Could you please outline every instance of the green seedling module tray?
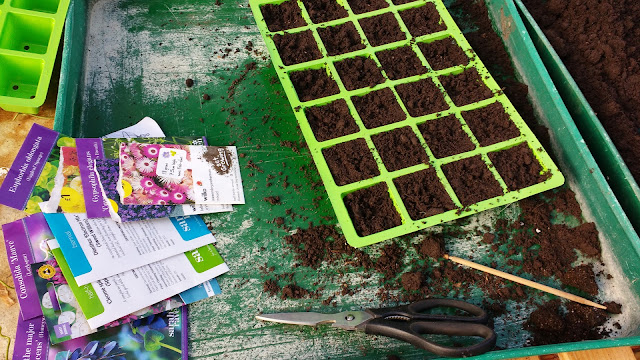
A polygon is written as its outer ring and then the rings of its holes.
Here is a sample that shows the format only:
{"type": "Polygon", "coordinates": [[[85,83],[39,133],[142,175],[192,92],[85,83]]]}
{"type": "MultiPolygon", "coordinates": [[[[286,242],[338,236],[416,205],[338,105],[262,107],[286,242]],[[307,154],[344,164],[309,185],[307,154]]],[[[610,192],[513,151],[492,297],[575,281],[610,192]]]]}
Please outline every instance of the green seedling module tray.
{"type": "Polygon", "coordinates": [[[66,15],[70,0],[0,0],[0,107],[8,111],[36,114],[45,100],[50,81],[66,15]]]}
{"type": "Polygon", "coordinates": [[[266,45],[327,191],[330,200],[349,244],[355,247],[365,246],[513,202],[564,184],[564,177],[478,58],[441,1],[416,1],[401,5],[394,5],[392,1],[388,1],[388,7],[356,15],[345,1],[341,3],[348,13],[347,17],[314,25],[302,1],[297,2],[306,25],[282,31],[270,32],[262,10],[265,4],[279,5],[284,1],[262,0],[251,0],[250,4],[255,18],[266,45]],[[355,227],[344,200],[348,194],[376,185],[384,182],[395,207],[403,224],[362,237],[355,227]],[[440,182],[455,205],[454,209],[423,218],[412,219],[393,180],[428,168],[434,168],[440,182]],[[503,195],[470,204],[462,204],[441,168],[448,164],[472,157],[480,156],[502,188],[503,195]],[[337,185],[322,150],[357,139],[364,139],[378,167],[379,175],[364,180],[343,185],[337,185]],[[492,164],[488,154],[516,146],[526,142],[548,177],[542,182],[517,190],[508,188],[501,175],[492,164]],[[428,157],[429,162],[389,172],[372,140],[373,136],[409,126],[415,134],[428,157]],[[475,146],[474,150],[442,158],[436,158],[418,128],[423,123],[454,114],[475,146]],[[519,136],[483,147],[465,121],[464,112],[485,107],[496,102],[500,103],[520,132],[519,136]],[[358,128],[358,132],[323,141],[318,141],[306,115],[307,109],[331,103],[341,99],[345,100],[358,128]],[[405,120],[373,128],[366,128],[351,99],[376,91],[389,88],[407,116],[405,120]],[[423,116],[414,117],[409,114],[406,104],[396,90],[399,85],[412,83],[424,79],[431,79],[442,93],[449,108],[423,116]],[[382,71],[385,79],[380,85],[348,91],[337,70],[334,63],[359,56],[371,58],[382,71]],[[456,105],[440,82],[444,77],[456,75],[474,68],[493,96],[473,103],[460,106],[456,105]],[[310,30],[322,54],[322,58],[286,66],[273,39],[278,34],[294,34],[304,32],[310,30]],[[308,69],[323,69],[337,84],[340,93],[307,101],[301,100],[289,75],[308,69]],[[410,46],[427,70],[424,74],[397,79],[386,74],[376,54],[381,51],[410,46]],[[470,59],[468,65],[459,65],[436,71],[430,65],[417,44],[452,38],[470,59]],[[329,55],[317,29],[353,23],[364,45],[363,49],[334,56],[329,55]],[[360,24],[361,20],[388,13],[393,14],[405,36],[404,40],[376,46],[370,44],[360,24]],[[426,35],[413,37],[400,15],[402,11],[434,4],[447,29],[426,35]]]}

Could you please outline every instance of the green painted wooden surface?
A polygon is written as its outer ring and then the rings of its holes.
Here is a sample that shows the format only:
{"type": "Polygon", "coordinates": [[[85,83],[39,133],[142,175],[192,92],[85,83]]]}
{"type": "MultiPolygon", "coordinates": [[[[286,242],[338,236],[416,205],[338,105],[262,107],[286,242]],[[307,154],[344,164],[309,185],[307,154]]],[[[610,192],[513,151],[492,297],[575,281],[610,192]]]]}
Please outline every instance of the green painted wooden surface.
{"type": "MultiPolygon", "coordinates": [[[[320,179],[311,158],[305,148],[298,153],[280,143],[284,140],[301,141],[296,121],[272,67],[247,2],[226,0],[219,6],[208,0],[74,0],[68,17],[55,129],[79,137],[100,136],[149,116],[157,120],[168,135],[206,135],[211,145],[226,145],[233,142],[246,157],[240,158],[247,205],[236,206],[233,213],[209,215],[205,218],[214,227],[220,251],[232,270],[219,279],[224,294],[190,305],[190,358],[383,358],[391,353],[406,358],[421,358],[429,355],[396,340],[322,327],[317,329],[259,323],[252,318],[260,312],[298,311],[307,309],[327,312],[381,305],[377,299],[379,275],[363,278],[360,270],[344,265],[324,265],[318,270],[291,267],[295,262],[283,239],[287,232],[270,223],[290,209],[300,216],[285,223],[292,228],[305,227],[309,221],[335,223],[335,218],[322,186],[311,186],[320,179]],[[294,281],[308,290],[323,286],[319,299],[283,300],[263,293],[263,280],[272,277],[259,269],[265,265],[275,267],[275,274],[292,273],[294,281]],[[355,294],[335,297],[335,306],[323,306],[320,301],[339,291],[343,282],[352,287],[364,287],[355,294]],[[281,196],[282,205],[271,205],[263,200],[266,196],[281,196]],[[229,97],[229,85],[240,78],[234,96],[229,97]],[[184,82],[186,78],[193,78],[196,84],[189,90],[184,82]],[[256,69],[245,72],[245,64],[256,61],[256,69]],[[261,171],[245,167],[251,159],[261,171]],[[213,100],[202,101],[203,93],[209,94],[213,100]],[[252,52],[245,49],[250,40],[254,44],[252,52]],[[288,188],[281,186],[287,175],[288,188]],[[318,208],[312,204],[319,195],[318,208]]],[[[608,240],[607,271],[614,272],[628,298],[624,304],[629,309],[639,308],[634,294],[639,284],[628,286],[625,280],[637,277],[637,248],[637,234],[625,232],[626,217],[620,215],[606,185],[601,189],[602,176],[572,124],[563,124],[559,150],[570,184],[579,195],[595,191],[595,203],[582,195],[582,201],[589,213],[600,222],[598,226],[608,240]],[[616,262],[615,255],[620,255],[625,261],[616,262]]],[[[559,345],[494,352],[482,358],[503,358],[638,343],[638,338],[632,337],[639,321],[633,318],[623,324],[623,339],[559,345]]],[[[510,310],[510,321],[500,317],[496,321],[500,347],[519,347],[528,337],[521,324],[532,309],[510,310]]],[[[508,206],[470,217],[456,224],[470,228],[493,223],[498,216],[513,218],[518,211],[518,206],[508,206]]],[[[452,254],[464,257],[472,249],[483,251],[477,235],[466,239],[448,239],[447,248],[452,254]]],[[[516,9],[496,0],[489,2],[495,16],[503,6],[508,18],[516,9]]],[[[508,37],[525,51],[533,49],[517,36],[508,37]]],[[[480,291],[474,291],[468,301],[480,304],[484,297],[480,291]]],[[[375,259],[383,243],[365,248],[375,259]]],[[[416,254],[405,242],[407,261],[416,254]]],[[[619,294],[606,288],[607,297],[619,294]]],[[[439,226],[422,232],[442,231],[439,226]]],[[[567,121],[561,115],[556,121],[567,121]]],[[[557,285],[552,279],[546,284],[557,285]]]]}

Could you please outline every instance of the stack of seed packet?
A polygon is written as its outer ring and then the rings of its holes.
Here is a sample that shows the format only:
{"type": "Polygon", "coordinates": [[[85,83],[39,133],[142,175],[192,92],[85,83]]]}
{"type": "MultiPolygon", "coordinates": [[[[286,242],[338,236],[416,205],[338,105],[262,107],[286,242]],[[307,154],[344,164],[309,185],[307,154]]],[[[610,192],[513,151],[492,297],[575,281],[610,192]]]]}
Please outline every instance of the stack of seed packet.
{"type": "Polygon", "coordinates": [[[57,360],[87,358],[97,359],[122,358],[187,359],[187,304],[221,293],[216,277],[230,270],[215,248],[216,239],[199,214],[231,212],[234,205],[245,204],[236,148],[232,146],[208,146],[204,137],[166,137],[154,120],[145,117],[139,124],[98,139],[75,139],[34,124],[0,188],[0,203],[30,213],[28,217],[2,226],[8,258],[21,310],[14,349],[14,359],[32,358],[57,360]]]}

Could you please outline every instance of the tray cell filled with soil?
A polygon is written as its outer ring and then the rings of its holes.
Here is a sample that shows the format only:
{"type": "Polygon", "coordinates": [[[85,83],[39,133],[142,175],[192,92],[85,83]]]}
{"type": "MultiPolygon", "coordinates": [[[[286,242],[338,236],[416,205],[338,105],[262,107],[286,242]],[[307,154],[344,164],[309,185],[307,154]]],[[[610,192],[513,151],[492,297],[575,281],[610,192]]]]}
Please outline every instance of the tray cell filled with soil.
{"type": "Polygon", "coordinates": [[[335,26],[318,28],[318,33],[329,55],[333,56],[355,51],[360,50],[365,48],[363,41],[355,26],[351,21],[346,23],[340,24],[335,26]]]}
{"type": "Polygon", "coordinates": [[[410,216],[414,220],[418,220],[443,213],[456,208],[453,202],[440,181],[434,168],[430,168],[424,170],[399,177],[394,179],[394,183],[403,202],[410,216]]]}
{"type": "Polygon", "coordinates": [[[453,190],[463,206],[468,206],[498,196],[503,195],[502,188],[487,166],[480,156],[475,156],[450,163],[442,166],[442,170],[449,181],[453,190]]]}
{"type": "Polygon", "coordinates": [[[433,119],[417,126],[424,138],[426,143],[436,158],[442,158],[474,150],[475,146],[466,132],[464,131],[460,122],[455,115],[450,115],[445,117],[433,119]]]}
{"type": "Polygon", "coordinates": [[[442,76],[439,79],[447,92],[453,101],[458,106],[462,106],[487,99],[493,96],[492,92],[483,81],[477,70],[473,68],[454,75],[442,76]]]}
{"type": "Polygon", "coordinates": [[[310,126],[316,137],[317,141],[321,142],[355,133],[359,130],[345,100],[341,99],[328,104],[306,108],[305,113],[310,126]]]}
{"type": "Polygon", "coordinates": [[[398,226],[402,224],[402,220],[391,199],[388,187],[385,183],[380,183],[373,186],[355,191],[344,196],[344,203],[350,216],[357,233],[361,236],[365,236],[380,232],[398,226]]]}
{"type": "Polygon", "coordinates": [[[371,87],[384,82],[385,80],[380,70],[374,60],[369,57],[357,57],[353,58],[350,58],[334,63],[334,65],[344,85],[347,90],[354,90],[366,87],[371,87]]]}
{"type": "Polygon", "coordinates": [[[499,183],[492,174],[487,165],[480,156],[476,156],[443,165],[442,169],[453,190],[463,206],[467,206],[489,199],[503,195],[503,191],[499,183]]]}
{"type": "Polygon", "coordinates": [[[303,32],[279,34],[274,35],[273,40],[280,54],[282,61],[285,65],[292,65],[318,59],[322,57],[321,53],[311,31],[309,30],[303,32]]]}
{"type": "Polygon", "coordinates": [[[337,0],[302,0],[309,16],[313,23],[320,23],[339,19],[347,17],[348,14],[345,8],[338,4],[337,0]]]}
{"type": "Polygon", "coordinates": [[[469,62],[469,58],[462,48],[457,43],[454,38],[448,37],[443,39],[427,42],[418,43],[418,46],[433,70],[437,71],[461,65],[466,66],[469,62]]]}
{"type": "MultiPolygon", "coordinates": [[[[440,0],[302,0],[297,3],[307,25],[274,33],[263,20],[257,23],[271,53],[275,71],[283,82],[286,94],[297,119],[348,243],[357,247],[371,244],[512,202],[561,185],[564,179],[548,155],[541,148],[540,144],[480,61],[472,61],[474,52],[440,0]],[[381,187],[385,187],[375,195],[387,202],[395,219],[382,226],[369,227],[374,214],[356,194],[368,194],[381,187]],[[503,154],[501,150],[523,142],[534,151],[536,163],[523,156],[510,168],[504,159],[515,150],[503,154]],[[537,171],[536,164],[549,172],[549,178],[524,179],[524,173],[537,171]],[[499,163],[503,171],[492,168],[488,156],[499,163]],[[511,175],[515,178],[501,180],[511,175]]],[[[249,0],[255,14],[266,3],[278,4],[280,0],[249,0]]]]}
{"type": "Polygon", "coordinates": [[[320,68],[318,69],[312,69],[297,71],[289,73],[291,81],[299,97],[300,101],[308,101],[332,95],[339,93],[339,89],[335,80],[331,78],[327,72],[326,68],[320,68]]]}
{"type": "Polygon", "coordinates": [[[396,18],[392,13],[385,13],[374,17],[364,18],[359,21],[369,43],[373,46],[378,46],[399,41],[406,39],[406,34],[402,31],[396,18]]]}
{"type": "Polygon", "coordinates": [[[349,0],[348,2],[350,7],[355,14],[360,14],[374,11],[389,7],[388,3],[384,0],[349,0]]]}
{"type": "Polygon", "coordinates": [[[549,174],[544,171],[538,160],[532,151],[525,142],[516,146],[500,151],[489,153],[489,157],[496,169],[503,179],[510,191],[516,191],[542,182],[548,178],[549,174]]]}
{"type": "Polygon", "coordinates": [[[520,135],[520,131],[505,110],[503,106],[500,102],[496,102],[484,107],[475,109],[461,113],[464,119],[481,146],[486,146],[511,139],[520,135]]]}
{"type": "Polygon", "coordinates": [[[388,87],[381,90],[375,91],[362,96],[354,96],[351,99],[362,121],[366,128],[371,129],[385,125],[405,120],[406,116],[393,93],[388,87]]]}
{"type": "Polygon", "coordinates": [[[371,178],[380,174],[375,160],[366,142],[362,137],[358,139],[338,144],[322,151],[334,180],[339,185],[344,185],[371,178]]]}
{"type": "Polygon", "coordinates": [[[260,7],[267,26],[270,31],[279,31],[291,29],[307,25],[301,14],[301,10],[298,4],[295,0],[290,0],[277,4],[266,4],[260,7]]]}
{"type": "Polygon", "coordinates": [[[416,37],[431,34],[448,29],[446,25],[443,21],[436,7],[433,3],[428,3],[424,5],[399,12],[400,15],[407,28],[412,36],[416,37]]]}
{"type": "Polygon", "coordinates": [[[416,135],[411,128],[407,126],[378,134],[372,136],[372,140],[384,164],[388,171],[394,171],[423,163],[426,164],[429,160],[425,151],[416,135]]]}
{"type": "Polygon", "coordinates": [[[427,78],[415,82],[398,85],[396,89],[406,108],[411,116],[416,117],[435,113],[443,111],[449,108],[449,106],[446,102],[441,91],[431,79],[427,78]]]}
{"type": "Polygon", "coordinates": [[[376,53],[378,59],[387,76],[392,80],[396,80],[426,73],[427,69],[410,46],[406,46],[383,51],[376,53]]]}

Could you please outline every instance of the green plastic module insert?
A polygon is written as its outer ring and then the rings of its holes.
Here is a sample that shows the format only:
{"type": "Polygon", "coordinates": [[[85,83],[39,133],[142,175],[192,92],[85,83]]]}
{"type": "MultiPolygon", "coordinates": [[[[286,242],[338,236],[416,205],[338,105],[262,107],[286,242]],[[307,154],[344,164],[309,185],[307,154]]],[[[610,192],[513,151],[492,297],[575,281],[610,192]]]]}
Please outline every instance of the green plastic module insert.
{"type": "Polygon", "coordinates": [[[70,0],[0,0],[0,107],[7,111],[36,114],[41,106],[45,101],[70,0]]]}
{"type": "Polygon", "coordinates": [[[366,9],[357,6],[358,2],[338,1],[331,14],[304,6],[315,6],[313,0],[250,0],[252,11],[316,165],[346,239],[351,246],[362,247],[519,200],[564,184],[564,177],[472,49],[440,0],[419,0],[397,5],[391,0],[381,0],[366,9]],[[417,147],[405,153],[398,143],[417,147]],[[344,169],[356,169],[344,176],[344,169]]]}

